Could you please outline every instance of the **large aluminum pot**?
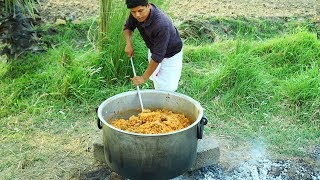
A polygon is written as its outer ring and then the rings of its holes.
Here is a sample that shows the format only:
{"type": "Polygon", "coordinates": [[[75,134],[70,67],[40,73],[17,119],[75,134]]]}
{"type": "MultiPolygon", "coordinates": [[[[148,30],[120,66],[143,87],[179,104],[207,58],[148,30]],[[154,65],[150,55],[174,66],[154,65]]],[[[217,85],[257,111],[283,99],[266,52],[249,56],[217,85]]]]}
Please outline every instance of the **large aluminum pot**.
{"type": "Polygon", "coordinates": [[[98,127],[103,129],[103,138],[105,158],[109,167],[123,177],[131,179],[169,179],[180,175],[189,170],[194,163],[196,158],[197,148],[197,140],[202,138],[203,128],[206,123],[207,119],[203,117],[203,109],[197,101],[185,95],[174,92],[151,90],[142,90],[140,91],[144,107],[151,110],[160,109],[167,109],[176,112],[183,113],[193,121],[191,125],[181,130],[175,132],[162,134],[150,135],[140,134],[123,131],[112,126],[108,123],[111,119],[120,118],[128,118],[132,115],[138,115],[140,106],[137,91],[131,91],[119,94],[109,98],[102,103],[97,110],[98,116],[98,127]]]}

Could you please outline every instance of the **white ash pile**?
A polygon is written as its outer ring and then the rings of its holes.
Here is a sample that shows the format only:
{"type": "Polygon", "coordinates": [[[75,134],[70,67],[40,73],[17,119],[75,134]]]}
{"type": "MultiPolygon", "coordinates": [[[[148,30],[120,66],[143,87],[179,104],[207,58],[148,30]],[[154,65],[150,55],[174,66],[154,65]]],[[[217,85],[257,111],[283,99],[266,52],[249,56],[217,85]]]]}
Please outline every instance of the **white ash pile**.
{"type": "Polygon", "coordinates": [[[310,165],[306,163],[287,160],[279,160],[273,161],[266,159],[262,159],[257,161],[248,161],[244,162],[228,172],[224,171],[222,167],[218,165],[206,167],[195,171],[186,173],[178,177],[172,180],[187,180],[191,179],[198,180],[251,180],[320,180],[320,171],[315,169],[310,165]]]}

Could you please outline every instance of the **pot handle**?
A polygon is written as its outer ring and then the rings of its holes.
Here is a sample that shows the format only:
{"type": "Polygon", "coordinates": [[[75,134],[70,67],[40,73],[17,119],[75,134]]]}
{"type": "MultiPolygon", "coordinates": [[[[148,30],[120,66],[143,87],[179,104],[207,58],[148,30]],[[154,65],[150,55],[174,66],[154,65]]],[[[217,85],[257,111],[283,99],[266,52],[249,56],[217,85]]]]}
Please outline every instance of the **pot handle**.
{"type": "Polygon", "coordinates": [[[206,117],[204,115],[198,124],[197,127],[197,137],[198,139],[202,139],[203,135],[204,125],[206,125],[208,121],[206,117]]]}
{"type": "MultiPolygon", "coordinates": [[[[103,127],[99,118],[98,116],[97,118],[97,125],[99,129],[103,129],[101,128],[103,127]]],[[[96,108],[96,113],[98,113],[98,108],[96,108]]]]}

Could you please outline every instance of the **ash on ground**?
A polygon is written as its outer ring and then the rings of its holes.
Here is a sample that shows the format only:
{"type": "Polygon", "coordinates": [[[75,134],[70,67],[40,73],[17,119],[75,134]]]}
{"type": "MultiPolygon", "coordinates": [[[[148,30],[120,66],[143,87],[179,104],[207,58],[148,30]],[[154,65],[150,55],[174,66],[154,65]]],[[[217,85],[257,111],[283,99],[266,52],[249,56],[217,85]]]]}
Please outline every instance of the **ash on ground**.
{"type": "Polygon", "coordinates": [[[210,166],[202,168],[198,170],[192,172],[188,172],[180,176],[173,179],[174,180],[187,180],[191,179],[196,180],[239,180],[320,180],[320,171],[318,165],[311,165],[304,162],[299,162],[288,160],[276,160],[272,161],[268,159],[263,159],[259,160],[251,160],[243,162],[231,170],[229,171],[225,171],[222,166],[218,165],[210,166]]]}
{"type": "Polygon", "coordinates": [[[216,165],[205,167],[195,171],[185,173],[182,175],[171,180],[241,180],[320,180],[320,147],[315,148],[311,155],[311,162],[301,159],[294,160],[284,159],[278,160],[269,157],[265,147],[265,143],[263,139],[256,139],[251,142],[246,150],[234,150],[226,152],[222,159],[222,163],[216,165]],[[224,162],[230,162],[232,168],[226,166],[224,162]]]}
{"type": "MultiPolygon", "coordinates": [[[[198,170],[186,172],[186,173],[170,180],[320,180],[320,169],[319,162],[316,164],[312,164],[312,165],[302,161],[282,160],[277,160],[261,159],[259,160],[251,160],[243,162],[239,164],[232,169],[228,171],[220,164],[204,167],[198,170]]],[[[93,179],[98,180],[130,180],[121,177],[115,173],[107,172],[109,173],[101,172],[106,168],[101,168],[99,173],[95,171],[88,174],[83,174],[80,179],[85,180],[93,179]],[[101,175],[104,173],[105,176],[101,175]]]]}

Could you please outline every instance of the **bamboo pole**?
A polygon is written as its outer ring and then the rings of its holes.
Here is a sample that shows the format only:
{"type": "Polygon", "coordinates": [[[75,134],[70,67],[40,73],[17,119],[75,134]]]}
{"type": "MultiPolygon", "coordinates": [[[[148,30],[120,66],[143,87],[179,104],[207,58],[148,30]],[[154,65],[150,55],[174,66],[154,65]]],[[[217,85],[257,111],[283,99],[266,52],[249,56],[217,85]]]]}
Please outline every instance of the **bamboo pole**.
{"type": "Polygon", "coordinates": [[[102,49],[103,49],[104,45],[105,45],[107,40],[106,40],[108,29],[109,24],[110,16],[112,1],[113,0],[100,0],[99,3],[100,3],[99,18],[99,48],[102,49]]]}

